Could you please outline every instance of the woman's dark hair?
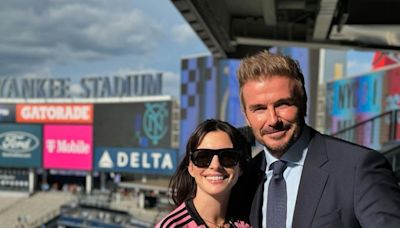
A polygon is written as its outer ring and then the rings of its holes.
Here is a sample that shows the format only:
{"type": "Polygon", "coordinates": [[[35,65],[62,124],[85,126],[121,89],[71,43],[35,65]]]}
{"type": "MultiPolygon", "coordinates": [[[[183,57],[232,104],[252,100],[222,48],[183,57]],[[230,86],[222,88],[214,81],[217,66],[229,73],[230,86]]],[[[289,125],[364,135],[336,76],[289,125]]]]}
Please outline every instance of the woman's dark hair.
{"type": "Polygon", "coordinates": [[[169,188],[171,192],[173,202],[178,206],[186,200],[195,196],[197,186],[193,177],[189,174],[188,169],[190,158],[190,152],[195,150],[201,142],[206,134],[215,131],[220,131],[224,132],[229,136],[234,148],[241,152],[241,157],[239,163],[241,170],[244,170],[247,162],[251,156],[251,146],[240,131],[228,123],[220,120],[210,119],[199,124],[188,140],[186,147],[186,151],[184,156],[171,179],[169,184],[169,188]]]}

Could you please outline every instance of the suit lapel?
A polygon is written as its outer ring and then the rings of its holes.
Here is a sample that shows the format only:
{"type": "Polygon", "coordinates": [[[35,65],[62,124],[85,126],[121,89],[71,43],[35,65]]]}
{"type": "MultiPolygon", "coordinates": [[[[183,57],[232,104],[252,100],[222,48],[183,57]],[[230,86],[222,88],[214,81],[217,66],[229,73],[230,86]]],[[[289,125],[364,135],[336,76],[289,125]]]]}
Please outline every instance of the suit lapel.
{"type": "Polygon", "coordinates": [[[262,151],[255,157],[254,162],[251,167],[256,169],[255,172],[250,172],[256,175],[255,177],[249,177],[251,178],[255,178],[257,185],[253,200],[252,199],[251,212],[249,217],[251,223],[253,227],[262,227],[262,209],[261,211],[263,200],[263,193],[265,177],[266,162],[265,157],[264,151],[262,151]]]}
{"type": "Polygon", "coordinates": [[[303,169],[300,183],[294,213],[292,226],[298,228],[307,228],[311,227],[312,221],[314,217],[316,210],[321,198],[326,182],[328,178],[328,174],[320,168],[327,162],[327,158],[324,144],[324,140],[318,132],[312,132],[314,136],[310,143],[307,154],[303,169]]]}
{"type": "MultiPolygon", "coordinates": [[[[259,184],[260,183],[257,188],[257,190],[252,202],[250,218],[251,224],[260,224],[261,226],[262,216],[261,212],[262,212],[261,208],[262,208],[263,197],[263,193],[264,181],[260,180],[259,180],[259,184]]],[[[265,178],[260,178],[260,179],[264,179],[265,178]]]]}

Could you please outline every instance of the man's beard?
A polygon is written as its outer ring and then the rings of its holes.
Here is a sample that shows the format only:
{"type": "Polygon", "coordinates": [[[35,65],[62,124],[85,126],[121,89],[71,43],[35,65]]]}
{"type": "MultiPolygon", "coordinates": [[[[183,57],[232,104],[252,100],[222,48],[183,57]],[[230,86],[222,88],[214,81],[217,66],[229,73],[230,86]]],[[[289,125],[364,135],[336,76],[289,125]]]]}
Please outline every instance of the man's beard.
{"type": "Polygon", "coordinates": [[[281,155],[288,150],[288,148],[294,144],[298,138],[300,134],[298,133],[297,132],[301,132],[299,130],[299,126],[297,130],[296,128],[296,132],[294,132],[291,138],[287,142],[273,148],[265,144],[264,146],[266,147],[271,154],[279,154],[281,155]]]}
{"type": "MultiPolygon", "coordinates": [[[[302,122],[297,120],[297,121],[289,126],[284,126],[282,122],[280,125],[281,126],[277,128],[279,129],[283,129],[290,130],[291,128],[295,128],[292,136],[288,141],[278,146],[272,147],[263,142],[262,137],[261,135],[261,139],[258,139],[259,142],[266,147],[271,154],[276,155],[279,157],[285,153],[297,140],[299,137],[303,126],[302,122]]],[[[262,131],[261,134],[262,136],[262,131]]]]}

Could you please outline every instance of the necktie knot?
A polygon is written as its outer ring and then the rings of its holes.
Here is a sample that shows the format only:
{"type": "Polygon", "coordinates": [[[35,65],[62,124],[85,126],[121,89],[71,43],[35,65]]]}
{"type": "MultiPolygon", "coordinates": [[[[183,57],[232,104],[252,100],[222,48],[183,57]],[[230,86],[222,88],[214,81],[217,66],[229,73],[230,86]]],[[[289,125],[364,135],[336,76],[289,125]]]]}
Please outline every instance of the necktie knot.
{"type": "Polygon", "coordinates": [[[273,178],[275,179],[279,179],[283,178],[283,173],[287,167],[287,163],[281,160],[278,160],[274,162],[270,165],[270,171],[272,168],[273,172],[273,178]]]}

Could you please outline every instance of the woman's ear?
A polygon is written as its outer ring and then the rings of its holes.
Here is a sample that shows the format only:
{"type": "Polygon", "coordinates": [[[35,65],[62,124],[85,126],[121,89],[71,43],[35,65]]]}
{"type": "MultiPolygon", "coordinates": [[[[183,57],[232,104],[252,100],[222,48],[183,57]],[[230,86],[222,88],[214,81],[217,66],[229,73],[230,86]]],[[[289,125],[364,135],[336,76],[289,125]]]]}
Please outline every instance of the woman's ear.
{"type": "Polygon", "coordinates": [[[191,162],[189,162],[189,164],[187,168],[189,173],[192,177],[194,177],[193,170],[193,163],[191,162]]]}

